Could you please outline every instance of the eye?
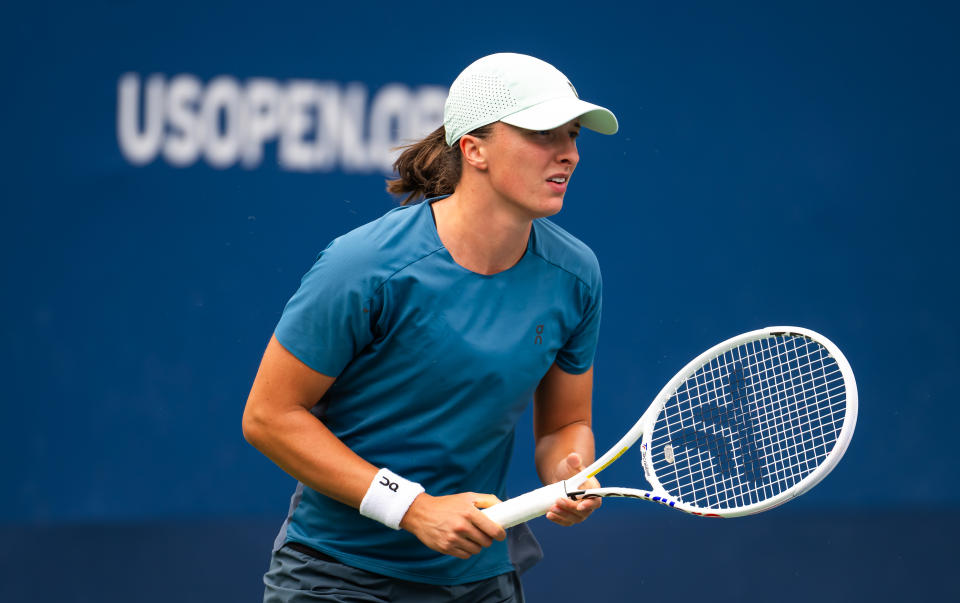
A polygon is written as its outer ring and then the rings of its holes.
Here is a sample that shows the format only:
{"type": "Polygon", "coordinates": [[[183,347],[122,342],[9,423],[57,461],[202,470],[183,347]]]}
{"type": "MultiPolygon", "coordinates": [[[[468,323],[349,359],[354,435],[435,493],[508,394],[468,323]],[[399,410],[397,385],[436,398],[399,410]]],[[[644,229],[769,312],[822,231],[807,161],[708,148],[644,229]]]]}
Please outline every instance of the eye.
{"type": "Polygon", "coordinates": [[[538,144],[547,144],[555,137],[556,133],[552,130],[529,130],[527,133],[531,140],[538,144]]]}

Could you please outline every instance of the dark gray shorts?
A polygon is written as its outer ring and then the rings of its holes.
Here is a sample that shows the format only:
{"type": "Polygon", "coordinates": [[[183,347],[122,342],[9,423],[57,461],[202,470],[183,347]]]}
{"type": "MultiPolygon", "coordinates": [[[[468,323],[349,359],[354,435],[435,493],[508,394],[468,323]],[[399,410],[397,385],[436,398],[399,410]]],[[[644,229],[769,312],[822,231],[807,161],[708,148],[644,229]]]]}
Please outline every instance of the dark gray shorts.
{"type": "Polygon", "coordinates": [[[434,603],[454,601],[468,603],[523,603],[524,599],[521,585],[516,571],[484,580],[460,585],[447,586],[418,583],[380,575],[347,566],[329,558],[323,559],[285,545],[273,553],[270,569],[264,576],[265,590],[263,603],[294,603],[324,601],[350,603],[368,602],[387,603],[434,603]]]}

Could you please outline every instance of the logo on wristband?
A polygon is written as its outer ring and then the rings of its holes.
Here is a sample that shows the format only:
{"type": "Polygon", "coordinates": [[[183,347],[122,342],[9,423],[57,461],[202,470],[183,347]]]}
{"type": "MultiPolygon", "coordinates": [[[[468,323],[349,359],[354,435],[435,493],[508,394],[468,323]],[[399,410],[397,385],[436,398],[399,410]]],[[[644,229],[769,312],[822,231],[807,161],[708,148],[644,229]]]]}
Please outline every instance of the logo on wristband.
{"type": "Polygon", "coordinates": [[[385,486],[389,489],[394,492],[398,492],[399,484],[396,482],[391,482],[387,476],[383,474],[380,484],[385,486]]]}
{"type": "Polygon", "coordinates": [[[406,512],[418,495],[425,491],[420,484],[407,480],[382,467],[371,482],[367,492],[361,502],[359,510],[361,515],[379,522],[394,530],[400,529],[400,523],[406,512]],[[385,492],[383,488],[377,486],[385,486],[390,493],[385,492]]]}

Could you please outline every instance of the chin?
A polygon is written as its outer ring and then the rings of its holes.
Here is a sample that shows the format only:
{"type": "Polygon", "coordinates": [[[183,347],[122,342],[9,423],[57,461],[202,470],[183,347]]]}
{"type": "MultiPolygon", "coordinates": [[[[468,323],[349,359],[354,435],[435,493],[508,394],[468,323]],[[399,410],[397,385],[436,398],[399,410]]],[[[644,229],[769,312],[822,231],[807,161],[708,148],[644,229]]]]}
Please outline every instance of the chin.
{"type": "Polygon", "coordinates": [[[550,217],[560,212],[563,205],[563,198],[561,197],[556,199],[552,199],[542,205],[538,217],[550,217]]]}
{"type": "Polygon", "coordinates": [[[563,196],[551,196],[546,198],[542,197],[538,199],[529,198],[526,200],[520,200],[514,201],[514,205],[515,211],[519,211],[521,215],[534,219],[548,217],[555,215],[562,209],[563,203],[563,196]]]}

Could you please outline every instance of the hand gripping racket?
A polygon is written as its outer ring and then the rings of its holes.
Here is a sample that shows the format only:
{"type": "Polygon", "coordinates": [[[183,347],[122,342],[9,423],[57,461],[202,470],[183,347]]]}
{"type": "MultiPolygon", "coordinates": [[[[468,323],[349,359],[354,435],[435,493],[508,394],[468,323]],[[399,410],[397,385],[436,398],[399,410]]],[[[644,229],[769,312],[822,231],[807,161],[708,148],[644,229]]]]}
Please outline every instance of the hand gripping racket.
{"type": "Polygon", "coordinates": [[[775,507],[810,490],[834,468],[846,450],[855,428],[858,398],[854,376],[847,360],[836,346],[820,334],[799,327],[772,327],[745,333],[714,346],[687,364],[661,391],[635,425],[610,450],[574,477],[543,487],[483,510],[490,518],[506,528],[543,515],[558,498],[624,497],[651,500],[691,514],[710,517],[733,517],[756,513],[775,507]],[[650,490],[614,487],[580,490],[579,485],[608,467],[641,438],[641,461],[650,490]]]}

